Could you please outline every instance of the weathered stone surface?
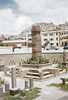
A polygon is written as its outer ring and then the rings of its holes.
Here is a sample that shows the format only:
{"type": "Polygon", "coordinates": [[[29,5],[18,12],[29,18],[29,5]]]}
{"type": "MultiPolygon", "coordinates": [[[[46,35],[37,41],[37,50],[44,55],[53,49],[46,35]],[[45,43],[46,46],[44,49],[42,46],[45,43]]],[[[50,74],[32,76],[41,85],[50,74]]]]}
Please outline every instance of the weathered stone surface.
{"type": "Polygon", "coordinates": [[[66,59],[66,53],[67,52],[63,51],[63,63],[65,63],[66,59]]]}
{"type": "Polygon", "coordinates": [[[0,100],[4,100],[3,97],[3,88],[4,87],[0,86],[0,100]]]}
{"type": "Polygon", "coordinates": [[[29,88],[28,87],[28,81],[25,80],[25,89],[29,88]]]}
{"type": "Polygon", "coordinates": [[[12,88],[8,91],[10,92],[10,97],[18,97],[19,95],[19,88],[12,88]]]}
{"type": "Polygon", "coordinates": [[[41,41],[40,30],[40,26],[36,25],[38,26],[32,26],[31,32],[32,34],[32,56],[33,60],[38,60],[41,56],[41,41]]]}
{"type": "Polygon", "coordinates": [[[16,88],[16,69],[17,68],[13,67],[11,69],[11,76],[12,84],[12,88],[16,88]]]}
{"type": "Polygon", "coordinates": [[[5,93],[9,93],[9,83],[5,83],[5,93]]]}
{"type": "Polygon", "coordinates": [[[30,86],[31,87],[29,87],[31,91],[32,91],[34,87],[34,83],[33,78],[30,78],[29,80],[30,84],[29,82],[30,86]]]}
{"type": "Polygon", "coordinates": [[[39,25],[36,26],[35,24],[34,27],[33,25],[31,30],[32,32],[36,31],[40,31],[40,29],[39,25]]]}

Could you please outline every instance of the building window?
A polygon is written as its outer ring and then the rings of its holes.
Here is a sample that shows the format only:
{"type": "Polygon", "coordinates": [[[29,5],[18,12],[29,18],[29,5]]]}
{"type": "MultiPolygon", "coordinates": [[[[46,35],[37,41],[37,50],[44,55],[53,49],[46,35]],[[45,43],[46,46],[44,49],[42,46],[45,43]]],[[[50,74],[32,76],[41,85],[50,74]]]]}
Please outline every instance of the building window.
{"type": "Polygon", "coordinates": [[[58,46],[58,43],[55,44],[58,46]]]}
{"type": "Polygon", "coordinates": [[[47,36],[49,34],[44,34],[44,36],[47,36]]]}
{"type": "Polygon", "coordinates": [[[55,34],[58,35],[58,33],[55,34]]]}
{"type": "Polygon", "coordinates": [[[8,46],[8,44],[5,45],[8,46]]]}
{"type": "Polygon", "coordinates": [[[60,34],[63,35],[63,33],[60,34]]]}
{"type": "Polygon", "coordinates": [[[58,40],[58,38],[55,39],[58,40]]]}
{"type": "Polygon", "coordinates": [[[53,38],[49,39],[52,41],[53,41],[53,38]]]}
{"type": "Polygon", "coordinates": [[[30,42],[32,39],[29,39],[30,42]]]}
{"type": "Polygon", "coordinates": [[[44,41],[48,41],[48,39],[44,39],[44,41]]]}
{"type": "Polygon", "coordinates": [[[62,33],[59,34],[62,35],[62,33]]]}
{"type": "Polygon", "coordinates": [[[67,37],[64,37],[64,39],[67,39],[67,37]]]}
{"type": "Polygon", "coordinates": [[[54,45],[54,43],[50,43],[50,45],[54,45]]]}
{"type": "Polygon", "coordinates": [[[64,34],[66,34],[65,31],[64,34]]]}
{"type": "Polygon", "coordinates": [[[63,37],[62,38],[63,40],[63,37]]]}
{"type": "Polygon", "coordinates": [[[62,41],[62,45],[63,47],[63,43],[62,41]]]}
{"type": "Polygon", "coordinates": [[[53,33],[50,33],[52,34],[48,34],[51,36],[53,36],[53,33]]]}

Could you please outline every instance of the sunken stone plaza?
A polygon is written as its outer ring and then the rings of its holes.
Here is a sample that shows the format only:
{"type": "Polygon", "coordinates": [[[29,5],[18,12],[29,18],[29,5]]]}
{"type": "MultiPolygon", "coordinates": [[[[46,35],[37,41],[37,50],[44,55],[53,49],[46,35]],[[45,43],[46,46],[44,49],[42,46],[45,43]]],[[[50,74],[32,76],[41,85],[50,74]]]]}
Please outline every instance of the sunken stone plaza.
{"type": "MultiPolygon", "coordinates": [[[[68,50],[63,50],[62,48],[59,50],[50,50],[46,51],[46,50],[41,48],[41,38],[40,34],[41,30],[39,25],[34,25],[31,30],[32,42],[32,48],[24,47],[20,49],[15,49],[19,51],[14,51],[13,53],[12,48],[9,48],[9,49],[6,47],[0,49],[2,49],[6,48],[6,52],[5,50],[3,54],[2,52],[0,55],[0,89],[0,100],[7,100],[6,98],[6,94],[7,95],[9,99],[8,100],[16,100],[17,97],[17,100],[68,100],[68,90],[66,91],[60,89],[60,87],[51,86],[50,84],[59,84],[60,82],[60,86],[66,86],[68,83],[66,80],[68,77],[68,50]],[[40,96],[38,96],[34,97],[28,99],[28,95],[25,94],[29,93],[29,94],[35,91],[35,88],[40,88],[40,92],[36,94],[40,96]],[[7,50],[7,48],[8,49],[8,53],[7,50]]],[[[31,95],[33,96],[33,94],[31,95]]]]}

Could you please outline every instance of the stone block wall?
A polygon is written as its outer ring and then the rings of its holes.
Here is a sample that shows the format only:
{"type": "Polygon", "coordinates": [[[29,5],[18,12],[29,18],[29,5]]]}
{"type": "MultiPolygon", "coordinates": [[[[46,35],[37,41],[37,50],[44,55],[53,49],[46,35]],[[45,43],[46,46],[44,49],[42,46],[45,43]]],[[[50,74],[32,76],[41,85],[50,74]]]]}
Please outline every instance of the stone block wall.
{"type": "MultiPolygon", "coordinates": [[[[17,65],[18,63],[19,65],[19,61],[22,59],[26,60],[30,58],[32,58],[32,54],[30,53],[14,53],[12,54],[0,54],[0,58],[2,58],[3,59],[6,66],[9,65],[9,60],[14,58],[17,65]]],[[[49,58],[50,63],[52,63],[55,56],[57,59],[57,56],[61,63],[63,60],[63,52],[52,52],[54,53],[50,52],[48,53],[42,53],[42,56],[47,58],[48,60],[49,58]]],[[[68,57],[68,52],[66,52],[66,57],[68,57]]]]}

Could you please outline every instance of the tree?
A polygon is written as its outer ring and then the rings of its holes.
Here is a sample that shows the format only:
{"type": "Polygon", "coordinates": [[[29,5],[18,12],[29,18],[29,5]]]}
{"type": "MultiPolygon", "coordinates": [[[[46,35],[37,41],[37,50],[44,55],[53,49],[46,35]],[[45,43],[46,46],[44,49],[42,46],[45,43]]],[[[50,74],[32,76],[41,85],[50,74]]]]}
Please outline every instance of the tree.
{"type": "Polygon", "coordinates": [[[44,43],[45,48],[46,46],[51,42],[47,40],[46,43],[44,43]]]}

